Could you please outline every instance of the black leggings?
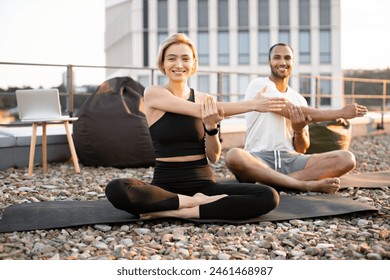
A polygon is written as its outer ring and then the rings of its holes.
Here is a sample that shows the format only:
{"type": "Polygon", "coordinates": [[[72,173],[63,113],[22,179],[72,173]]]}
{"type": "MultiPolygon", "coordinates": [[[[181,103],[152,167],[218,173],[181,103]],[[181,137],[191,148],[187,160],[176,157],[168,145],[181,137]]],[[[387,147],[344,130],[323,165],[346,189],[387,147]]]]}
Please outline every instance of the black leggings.
{"type": "Polygon", "coordinates": [[[214,179],[212,170],[206,159],[198,161],[190,162],[171,163],[161,162],[157,161],[155,168],[153,180],[150,185],[136,179],[115,179],[108,184],[105,191],[108,199],[115,207],[133,214],[138,214],[170,210],[177,210],[179,206],[179,200],[177,194],[192,196],[197,193],[202,193],[210,196],[214,195],[227,194],[227,196],[211,203],[205,204],[199,206],[201,219],[216,219],[237,220],[254,218],[267,213],[277,207],[279,201],[279,197],[276,191],[272,188],[264,185],[245,183],[216,183],[214,179]]]}

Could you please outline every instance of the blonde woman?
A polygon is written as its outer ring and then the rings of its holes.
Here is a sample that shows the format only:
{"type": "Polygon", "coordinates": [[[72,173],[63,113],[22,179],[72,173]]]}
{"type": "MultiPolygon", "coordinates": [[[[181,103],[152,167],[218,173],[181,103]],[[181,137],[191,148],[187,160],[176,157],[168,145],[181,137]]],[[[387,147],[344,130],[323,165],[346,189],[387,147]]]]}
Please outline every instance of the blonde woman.
{"type": "Polygon", "coordinates": [[[264,98],[259,88],[259,94],[252,100],[234,103],[226,102],[215,102],[214,98],[208,94],[196,91],[188,87],[188,78],[196,73],[198,61],[196,47],[185,34],[177,33],[170,36],[161,44],[157,60],[157,65],[162,73],[167,76],[168,82],[164,85],[153,85],[145,89],[144,97],[145,105],[145,112],[154,146],[156,157],[156,162],[153,179],[150,184],[131,178],[115,179],[106,186],[106,196],[115,207],[140,216],[144,219],[160,217],[172,217],[233,220],[254,218],[272,210],[280,203],[278,194],[273,188],[263,185],[244,183],[216,183],[209,161],[214,163],[219,160],[221,152],[221,145],[218,135],[220,121],[226,116],[252,111],[267,112],[279,111],[287,104],[283,98],[264,98]]]}

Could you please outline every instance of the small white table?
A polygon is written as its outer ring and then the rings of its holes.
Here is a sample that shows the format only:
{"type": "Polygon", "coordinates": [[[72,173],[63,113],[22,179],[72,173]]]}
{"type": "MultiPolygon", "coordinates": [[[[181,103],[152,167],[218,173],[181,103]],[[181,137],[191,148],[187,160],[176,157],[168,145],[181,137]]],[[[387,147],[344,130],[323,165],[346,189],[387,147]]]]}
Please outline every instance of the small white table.
{"type": "Polygon", "coordinates": [[[29,160],[28,173],[30,177],[33,172],[36,142],[37,128],[40,122],[42,125],[42,169],[45,173],[47,169],[47,142],[46,127],[48,123],[63,123],[65,127],[68,142],[72,159],[76,173],[80,173],[80,169],[76,152],[71,132],[70,128],[69,121],[73,121],[79,119],[76,117],[70,117],[62,120],[56,119],[38,120],[32,122],[32,134],[31,139],[29,160]]]}

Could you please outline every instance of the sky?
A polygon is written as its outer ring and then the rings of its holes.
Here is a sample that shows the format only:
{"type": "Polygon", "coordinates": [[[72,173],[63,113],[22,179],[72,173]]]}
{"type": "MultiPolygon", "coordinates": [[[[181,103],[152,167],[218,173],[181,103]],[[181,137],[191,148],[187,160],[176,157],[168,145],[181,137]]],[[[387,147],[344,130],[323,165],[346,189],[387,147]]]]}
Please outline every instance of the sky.
{"type": "MultiPolygon", "coordinates": [[[[104,43],[105,21],[105,0],[0,0],[0,62],[86,65],[101,66],[105,65],[104,43]]],[[[390,67],[390,0],[341,0],[341,64],[343,69],[381,69],[390,67]]],[[[42,67],[37,68],[0,65],[0,88],[6,88],[10,86],[21,86],[21,79],[27,85],[34,87],[40,86],[43,79],[53,87],[62,83],[61,73],[66,69],[61,67],[56,68],[42,67]]],[[[76,84],[100,84],[105,78],[104,70],[77,69],[76,84]]]]}

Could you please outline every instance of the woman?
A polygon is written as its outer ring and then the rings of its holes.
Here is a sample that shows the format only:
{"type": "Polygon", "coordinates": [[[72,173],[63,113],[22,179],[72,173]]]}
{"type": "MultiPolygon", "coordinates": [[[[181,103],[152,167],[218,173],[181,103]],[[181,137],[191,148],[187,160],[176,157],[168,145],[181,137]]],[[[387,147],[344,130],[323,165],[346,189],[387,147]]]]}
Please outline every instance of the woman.
{"type": "Polygon", "coordinates": [[[232,183],[216,183],[209,161],[213,163],[219,160],[221,152],[221,144],[218,136],[219,122],[226,116],[243,113],[250,111],[279,111],[286,103],[285,99],[275,98],[264,98],[260,92],[254,100],[235,103],[216,103],[213,97],[207,94],[195,91],[189,88],[187,83],[190,76],[194,75],[197,70],[197,54],[195,46],[187,36],[178,32],[170,36],[161,44],[157,61],[157,65],[162,73],[167,76],[168,82],[164,86],[154,85],[146,88],[144,94],[145,112],[156,154],[156,162],[152,183],[148,184],[136,179],[115,179],[106,186],[106,196],[115,207],[133,214],[139,214],[142,219],[161,217],[201,218],[206,219],[228,219],[233,220],[253,218],[273,210],[279,204],[279,197],[276,191],[270,187],[254,184],[232,183]]]}

